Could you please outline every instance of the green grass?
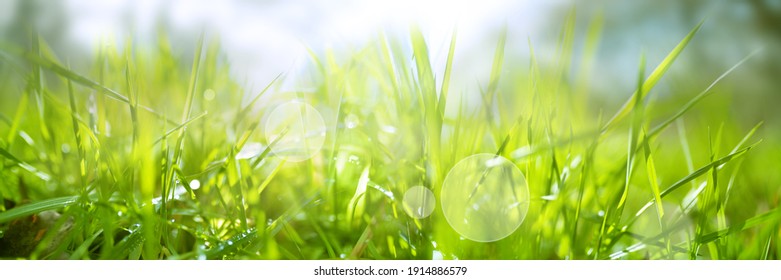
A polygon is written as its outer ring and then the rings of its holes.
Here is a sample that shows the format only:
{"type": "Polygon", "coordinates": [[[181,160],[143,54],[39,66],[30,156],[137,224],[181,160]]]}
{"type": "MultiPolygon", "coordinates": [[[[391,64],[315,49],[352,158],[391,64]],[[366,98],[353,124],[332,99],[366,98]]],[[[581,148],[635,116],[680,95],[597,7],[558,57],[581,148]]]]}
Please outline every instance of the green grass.
{"type": "Polygon", "coordinates": [[[526,259],[778,259],[780,177],[771,175],[781,167],[779,140],[773,133],[730,113],[730,103],[740,92],[740,80],[721,88],[721,82],[754,54],[711,80],[672,84],[666,89],[679,98],[660,98],[656,87],[701,28],[697,24],[646,77],[646,59],[641,60],[634,94],[610,93],[629,99],[619,108],[589,93],[589,81],[602,23],[598,18],[588,28],[583,58],[577,71],[571,69],[576,33],[573,13],[563,27],[553,64],[541,65],[530,42],[531,61],[513,61],[505,57],[506,30],[498,36],[489,79],[480,87],[478,105],[462,97],[468,89],[450,88],[452,70],[463,66],[456,59],[457,33],[453,31],[444,69],[433,69],[427,44],[420,30],[412,28],[407,39],[382,35],[344,60],[312,53],[309,73],[293,83],[311,85],[312,91],[282,92],[279,86],[287,77],[282,73],[258,93],[245,91],[231,76],[216,40],[202,37],[195,45],[194,57],[176,56],[163,35],[154,46],[102,47],[89,66],[71,69],[67,60],[56,56],[41,37],[33,36],[28,47],[2,44],[2,103],[0,107],[0,200],[0,246],[29,246],[29,254],[0,247],[3,258],[142,259],[526,259]],[[491,153],[510,159],[525,174],[531,198],[524,223],[508,237],[483,244],[463,238],[446,222],[439,200],[443,181],[456,162],[476,153],[491,153]],[[274,155],[262,127],[268,114],[281,102],[296,99],[318,108],[327,126],[325,145],[320,152],[304,162],[289,162],[274,155]],[[429,218],[415,219],[406,214],[402,200],[406,190],[418,185],[431,188],[438,202],[429,218]],[[20,226],[41,212],[55,210],[62,215],[28,245],[15,240],[20,226]],[[259,143],[261,148],[249,157],[237,156],[259,143]]]}

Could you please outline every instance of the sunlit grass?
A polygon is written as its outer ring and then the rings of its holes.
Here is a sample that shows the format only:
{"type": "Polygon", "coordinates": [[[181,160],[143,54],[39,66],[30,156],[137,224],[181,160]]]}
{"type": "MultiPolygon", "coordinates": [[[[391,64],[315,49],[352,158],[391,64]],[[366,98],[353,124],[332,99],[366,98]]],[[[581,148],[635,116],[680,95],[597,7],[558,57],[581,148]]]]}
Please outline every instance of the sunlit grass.
{"type": "MultiPolygon", "coordinates": [[[[712,80],[670,87],[689,102],[681,104],[656,98],[656,86],[699,31],[700,23],[645,76],[646,60],[640,62],[636,91],[628,96],[624,107],[597,107],[585,80],[569,78],[595,76],[585,67],[571,71],[575,34],[573,13],[565,23],[553,65],[541,65],[529,41],[531,60],[522,66],[505,58],[506,31],[497,38],[489,80],[482,83],[476,105],[450,84],[452,69],[464,66],[453,59],[458,47],[454,30],[444,69],[433,69],[422,31],[412,28],[407,39],[381,36],[346,59],[338,60],[329,52],[311,57],[310,75],[299,76],[297,84],[311,85],[310,90],[287,93],[279,90],[285,74],[272,78],[262,92],[248,92],[232,79],[215,39],[200,38],[192,58],[176,55],[164,37],[150,47],[102,47],[89,68],[70,69],[67,59],[56,57],[43,40],[34,35],[29,48],[4,43],[1,48],[7,84],[3,84],[0,130],[1,179],[0,188],[0,252],[4,258],[139,259],[491,259],[777,259],[780,248],[777,244],[781,214],[777,209],[779,182],[762,180],[781,166],[777,152],[756,153],[762,124],[746,124],[736,118],[711,119],[729,109],[729,104],[702,101],[726,99],[732,92],[712,90],[751,55],[712,80]],[[512,178],[525,178],[530,197],[522,224],[509,235],[493,242],[476,242],[463,237],[450,226],[441,207],[442,186],[451,169],[461,160],[475,154],[501,155],[524,173],[506,180],[515,191],[512,178]],[[269,134],[264,128],[273,109],[293,99],[310,105],[320,113],[327,129],[323,146],[312,157],[288,158],[273,148],[294,135],[307,135],[288,126],[269,134]],[[407,191],[420,185],[431,190],[436,201],[432,215],[409,216],[403,200],[407,191]],[[53,210],[61,214],[44,226],[40,220],[53,210]],[[690,87],[711,83],[696,96],[690,87]]],[[[585,60],[592,60],[601,22],[595,21],[588,30],[585,60]]],[[[295,141],[283,145],[296,148],[295,141]]]]}

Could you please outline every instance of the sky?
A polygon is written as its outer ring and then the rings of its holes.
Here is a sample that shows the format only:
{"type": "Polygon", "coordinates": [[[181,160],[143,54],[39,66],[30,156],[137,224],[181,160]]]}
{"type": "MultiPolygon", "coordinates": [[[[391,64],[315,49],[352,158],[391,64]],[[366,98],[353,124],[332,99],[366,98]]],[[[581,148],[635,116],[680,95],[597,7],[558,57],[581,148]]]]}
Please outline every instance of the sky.
{"type": "Polygon", "coordinates": [[[455,80],[465,80],[471,83],[490,72],[490,56],[486,59],[485,50],[493,50],[499,34],[494,31],[505,25],[512,25],[512,32],[532,36],[541,28],[543,11],[563,1],[427,0],[368,1],[343,0],[327,1],[253,1],[239,0],[217,1],[196,0],[192,1],[112,0],[107,1],[65,0],[65,8],[71,22],[67,37],[86,48],[94,48],[107,37],[120,41],[130,35],[137,41],[155,40],[157,20],[162,18],[172,32],[181,35],[184,41],[194,42],[201,29],[218,35],[233,72],[239,81],[247,81],[251,88],[260,88],[280,73],[295,73],[307,65],[310,59],[307,49],[320,53],[327,49],[346,52],[360,47],[377,36],[380,31],[405,37],[412,23],[418,25],[426,37],[435,69],[444,69],[451,32],[457,27],[458,35],[456,60],[470,67],[462,67],[454,73],[455,80]]]}

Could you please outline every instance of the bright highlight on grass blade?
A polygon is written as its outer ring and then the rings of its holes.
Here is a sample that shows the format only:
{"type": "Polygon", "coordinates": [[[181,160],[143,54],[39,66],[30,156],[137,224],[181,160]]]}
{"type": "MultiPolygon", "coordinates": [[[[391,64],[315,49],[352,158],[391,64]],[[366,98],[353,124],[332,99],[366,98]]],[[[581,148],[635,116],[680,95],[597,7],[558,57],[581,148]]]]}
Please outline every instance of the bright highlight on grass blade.
{"type": "Polygon", "coordinates": [[[441,194],[441,203],[444,214],[451,227],[463,237],[477,242],[491,242],[503,239],[513,233],[522,223],[527,213],[529,206],[529,192],[525,177],[521,171],[510,161],[503,157],[492,154],[475,154],[460,161],[451,169],[443,183],[441,194]]]}
{"type": "Polygon", "coordinates": [[[265,127],[265,132],[268,144],[277,141],[271,148],[272,153],[291,162],[299,162],[304,161],[312,157],[322,149],[325,139],[326,127],[323,119],[319,112],[313,107],[304,103],[293,101],[281,105],[274,109],[268,118],[265,127]]]}
{"type": "Polygon", "coordinates": [[[417,219],[422,219],[430,216],[434,209],[436,201],[433,192],[424,186],[415,186],[406,191],[404,195],[403,205],[406,213],[410,216],[417,219]]]}
{"type": "MultiPolygon", "coordinates": [[[[610,255],[611,259],[618,259],[626,257],[630,253],[651,247],[662,250],[655,250],[652,259],[688,259],[688,252],[681,248],[687,248],[695,238],[694,229],[694,223],[686,207],[674,203],[663,202],[662,205],[665,215],[660,221],[657,213],[647,212],[638,217],[637,221],[629,226],[628,232],[640,242],[610,255]],[[661,237],[655,240],[645,240],[656,236],[661,237]]],[[[640,252],[639,255],[650,254],[650,252],[640,252]]]]}

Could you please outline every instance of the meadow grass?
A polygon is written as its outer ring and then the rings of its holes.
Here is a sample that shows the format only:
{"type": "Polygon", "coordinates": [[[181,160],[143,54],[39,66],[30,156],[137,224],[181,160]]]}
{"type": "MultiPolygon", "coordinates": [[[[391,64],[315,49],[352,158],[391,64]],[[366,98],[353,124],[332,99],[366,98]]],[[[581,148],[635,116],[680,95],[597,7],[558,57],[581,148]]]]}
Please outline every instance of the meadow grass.
{"type": "Polygon", "coordinates": [[[179,56],[163,35],[154,46],[101,47],[90,67],[72,69],[35,34],[27,47],[2,44],[3,80],[0,131],[0,199],[0,245],[6,246],[4,258],[142,259],[777,259],[781,250],[779,244],[778,176],[768,175],[781,167],[773,133],[763,133],[761,123],[748,123],[728,112],[741,83],[733,81],[733,91],[719,83],[752,55],[710,81],[691,81],[669,87],[678,98],[659,98],[656,87],[701,27],[695,26],[646,77],[646,59],[640,59],[636,90],[621,107],[605,105],[589,89],[589,63],[593,63],[601,26],[596,20],[588,29],[581,67],[573,71],[574,18],[572,14],[563,28],[554,63],[541,66],[530,41],[531,61],[510,61],[505,56],[506,30],[497,40],[489,80],[479,89],[479,105],[459,97],[465,90],[450,87],[454,67],[469,67],[455,61],[457,33],[453,32],[444,69],[434,69],[422,31],[412,28],[407,39],[381,35],[343,61],[330,54],[312,55],[309,71],[294,83],[313,85],[308,90],[281,92],[282,73],[258,93],[245,91],[229,74],[229,66],[214,39],[200,37],[192,57],[179,56]],[[495,242],[477,242],[464,238],[449,225],[440,206],[442,185],[453,165],[478,152],[504,156],[523,172],[531,195],[524,222],[508,236],[495,242]],[[269,113],[285,99],[309,103],[321,113],[327,128],[324,148],[303,162],[288,162],[271,151],[277,143],[264,136],[263,126],[269,113]],[[402,201],[406,190],[417,186],[429,188],[438,200],[431,216],[419,220],[407,215],[402,201]],[[56,211],[62,215],[43,231],[19,229],[19,225],[45,211],[56,211]],[[19,233],[36,238],[15,239],[19,233]],[[759,135],[769,135],[762,144],[759,135]]]}

